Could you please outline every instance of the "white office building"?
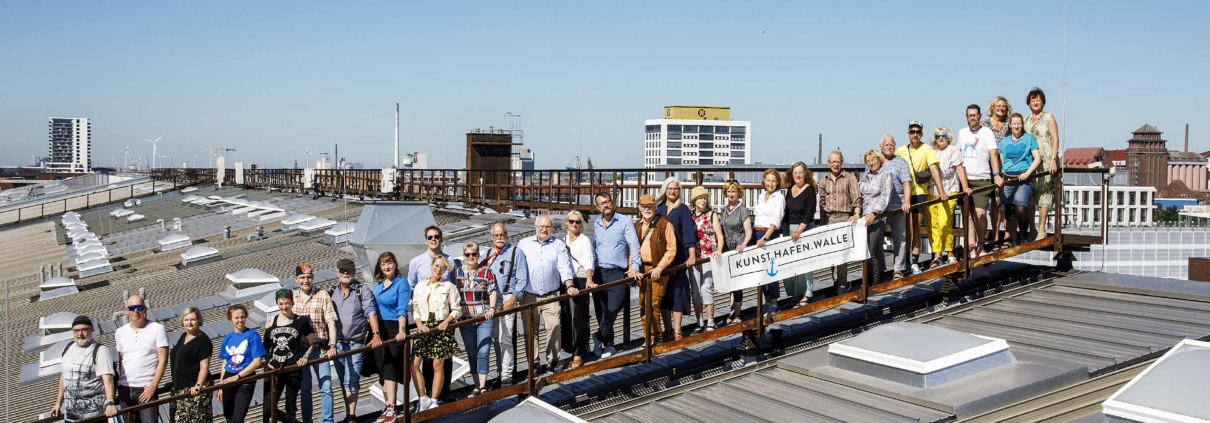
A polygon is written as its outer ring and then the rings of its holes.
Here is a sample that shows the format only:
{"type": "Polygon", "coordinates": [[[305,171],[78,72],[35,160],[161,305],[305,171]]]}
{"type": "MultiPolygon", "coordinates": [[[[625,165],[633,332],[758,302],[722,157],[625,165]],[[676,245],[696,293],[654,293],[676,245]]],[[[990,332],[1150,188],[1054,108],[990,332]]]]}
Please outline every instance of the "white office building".
{"type": "MultiPolygon", "coordinates": [[[[1156,191],[1154,187],[1108,186],[1108,226],[1128,226],[1132,227],[1153,226],[1154,199],[1156,191]]],[[[1063,189],[1064,202],[1063,213],[1063,223],[1069,227],[1099,227],[1101,222],[1102,202],[1102,188],[1098,186],[1077,186],[1065,185],[1063,189]]]]}
{"type": "Polygon", "coordinates": [[[665,119],[651,119],[645,121],[644,168],[661,166],[714,166],[751,164],[751,121],[731,121],[729,107],[685,106],[665,106],[665,119]]]}
{"type": "Polygon", "coordinates": [[[90,140],[91,132],[88,118],[65,118],[51,117],[49,124],[49,170],[53,172],[64,172],[83,173],[91,171],[91,145],[90,140]]]}
{"type": "MultiPolygon", "coordinates": [[[[1108,175],[1108,201],[1107,205],[1108,227],[1137,227],[1154,226],[1153,216],[1155,208],[1156,188],[1146,186],[1129,186],[1129,172],[1118,171],[1108,175]]],[[[1102,200],[1102,176],[1097,174],[1065,173],[1063,179],[1063,224],[1068,228],[1091,227],[1100,227],[1102,200]]]]}

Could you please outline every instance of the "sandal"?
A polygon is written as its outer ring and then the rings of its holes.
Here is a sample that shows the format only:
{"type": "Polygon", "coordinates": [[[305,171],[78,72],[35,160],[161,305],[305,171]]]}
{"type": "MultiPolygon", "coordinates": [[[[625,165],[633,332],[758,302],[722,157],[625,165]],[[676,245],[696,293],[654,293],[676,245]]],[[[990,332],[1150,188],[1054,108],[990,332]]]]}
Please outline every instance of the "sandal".
{"type": "Polygon", "coordinates": [[[472,398],[480,394],[484,393],[483,388],[476,388],[466,397],[468,398],[472,398]]]}

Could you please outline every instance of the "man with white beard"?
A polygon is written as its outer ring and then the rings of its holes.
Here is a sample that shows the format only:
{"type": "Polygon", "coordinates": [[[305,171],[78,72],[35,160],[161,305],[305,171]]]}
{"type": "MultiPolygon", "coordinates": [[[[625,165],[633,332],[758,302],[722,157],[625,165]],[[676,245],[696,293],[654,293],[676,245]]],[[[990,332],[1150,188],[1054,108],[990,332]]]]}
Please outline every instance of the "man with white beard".
{"type": "Polygon", "coordinates": [[[103,412],[107,416],[112,417],[116,415],[114,373],[114,357],[111,349],[93,340],[93,325],[91,320],[84,316],[77,316],[72,323],[73,343],[68,344],[62,354],[60,365],[61,375],[52,416],[61,416],[69,422],[99,415],[103,412]]]}

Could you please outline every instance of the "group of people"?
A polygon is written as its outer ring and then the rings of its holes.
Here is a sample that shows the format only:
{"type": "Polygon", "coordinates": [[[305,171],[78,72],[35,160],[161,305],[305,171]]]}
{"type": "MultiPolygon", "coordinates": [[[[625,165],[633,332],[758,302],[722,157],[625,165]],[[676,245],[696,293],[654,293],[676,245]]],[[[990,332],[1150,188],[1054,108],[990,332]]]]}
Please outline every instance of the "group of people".
{"type": "MultiPolygon", "coordinates": [[[[512,243],[504,223],[491,226],[491,245],[465,242],[458,258],[444,254],[442,229],[432,225],[424,230],[427,251],[409,261],[406,276],[392,252],[382,253],[373,264],[372,283],[358,281],[353,260],[338,260],[339,285],[325,291],[315,289],[313,269],[306,263],[295,268],[296,289],[282,289],[273,294],[280,312],[268,319],[262,334],[247,328],[248,309],[236,303],[225,314],[235,328],[220,341],[221,374],[213,381],[208,371],[214,342],[202,331],[203,315],[194,307],[180,315],[185,333],[171,346],[163,324],[147,321],[145,300],[132,295],[126,307],[130,322],[115,333],[116,356],[92,338],[93,323],[84,316],[72,323],[73,341],[62,353],[61,376],[53,413],[73,421],[154,400],[169,363],[172,395],[189,394],[191,398],[171,404],[173,422],[211,422],[211,396],[198,393],[213,383],[227,384],[216,396],[228,422],[243,422],[254,395],[255,380],[239,383],[261,368],[293,370],[279,376],[275,393],[265,384],[264,418],[268,422],[271,404],[284,401],[278,420],[295,421],[301,396],[301,421],[312,421],[312,380],[319,382],[322,421],[334,422],[332,368],[344,393],[346,416],[354,416],[362,376],[379,374],[387,404],[378,421],[393,422],[407,402],[397,400],[407,371],[420,397],[416,412],[436,407],[447,385],[446,364],[459,348],[450,324],[483,318],[458,328],[475,385],[471,397],[490,391],[489,362],[493,348],[501,387],[512,383],[516,361],[514,344],[519,324],[542,329],[534,373],[582,366],[589,354],[604,359],[615,354],[617,317],[628,300],[628,287],[620,284],[579,296],[579,292],[627,278],[649,281],[641,293],[643,327],[652,342],[681,340],[684,315],[694,313],[697,331],[715,330],[713,275],[708,264],[698,262],[788,236],[794,242],[815,226],[847,222],[866,226],[875,275],[885,272],[883,242],[888,228],[892,238],[894,279],[954,260],[953,216],[958,193],[967,193],[973,205],[965,236],[971,256],[1026,242],[1036,207],[1039,215],[1038,238],[1046,236],[1046,216],[1053,203],[1053,182],[1048,175],[1027,183],[1005,184],[1056,169],[1057,123],[1044,109],[1046,95],[1035,87],[1026,97],[1031,116],[1016,114],[1003,96],[992,99],[987,119],[977,104],[966,107],[967,126],[954,134],[944,126],[934,129],[931,145],[925,143],[922,123],[908,123],[908,145],[897,146],[894,136],[884,135],[878,148],[861,155],[868,169],[860,178],[843,168],[844,156],[837,150],[828,155],[829,171],[817,182],[805,163],[794,163],[786,173],[766,169],[753,211],[744,206],[744,189],[734,180],[723,185],[726,204],[717,211],[710,206],[710,192],[701,185],[690,190],[687,201],[676,178],[664,180],[659,196],[640,195],[637,218],[616,213],[613,195],[604,191],[593,196],[598,216],[590,222],[580,211],[570,211],[562,221],[565,238],[554,238],[554,222],[548,215],[536,218],[534,235],[512,243]],[[1009,236],[985,248],[986,210],[1000,205],[1009,236]],[[925,224],[934,258],[919,264],[920,236],[910,232],[925,224]],[[369,345],[373,353],[340,356],[332,366],[308,362],[369,345]],[[403,363],[403,346],[409,335],[409,318],[416,330],[411,363],[403,363]],[[498,313],[533,302],[540,322],[530,322],[531,313],[498,313]],[[937,199],[926,211],[909,206],[937,199]],[[595,332],[590,326],[590,308],[598,323],[595,332]],[[879,214],[901,208],[905,212],[886,217],[879,214]],[[545,301],[567,293],[571,299],[545,301]],[[592,238],[584,229],[592,223],[592,238]]],[[[775,312],[784,285],[788,308],[807,303],[813,294],[814,278],[808,273],[763,286],[762,314],[775,312]]],[[[721,325],[740,322],[743,297],[738,290],[721,325]]],[[[838,265],[831,271],[838,288],[848,289],[847,267],[838,265]]],[[[158,408],[150,407],[138,413],[142,422],[158,422],[158,408]]]]}
{"type": "Polygon", "coordinates": [[[968,126],[960,129],[956,135],[943,125],[934,130],[931,145],[923,143],[923,124],[913,120],[908,127],[909,144],[896,148],[894,137],[885,134],[878,150],[870,150],[862,155],[868,170],[856,184],[862,205],[853,206],[852,176],[843,177],[839,166],[843,159],[836,151],[829,156],[830,168],[828,188],[820,191],[823,210],[831,222],[840,221],[830,215],[846,213],[853,207],[852,221],[864,220],[868,229],[870,254],[874,258],[875,274],[880,276],[886,268],[882,258],[885,233],[889,227],[893,248],[893,278],[898,279],[909,273],[917,273],[932,267],[954,262],[953,218],[957,200],[949,197],[961,193],[968,195],[974,210],[964,223],[967,253],[972,257],[1008,248],[1047,236],[1048,214],[1054,203],[1054,179],[1048,174],[1028,182],[1032,174],[1057,170],[1058,130],[1055,118],[1043,110],[1046,100],[1043,90],[1035,88],[1027,94],[1026,101],[1032,113],[1028,117],[1014,112],[1006,97],[995,97],[988,106],[989,116],[984,118],[979,104],[967,106],[965,116],[968,126]],[[921,236],[912,232],[924,225],[934,259],[918,263],[921,236]],[[992,222],[993,239],[987,239],[987,210],[1000,209],[998,222],[992,222]],[[904,213],[882,218],[878,214],[901,207],[904,213]],[[911,205],[939,199],[925,209],[910,209],[911,205]],[[1031,239],[1028,234],[1036,230],[1036,236],[1031,239]],[[1007,230],[1003,233],[999,230],[1002,223],[1007,230]]]}

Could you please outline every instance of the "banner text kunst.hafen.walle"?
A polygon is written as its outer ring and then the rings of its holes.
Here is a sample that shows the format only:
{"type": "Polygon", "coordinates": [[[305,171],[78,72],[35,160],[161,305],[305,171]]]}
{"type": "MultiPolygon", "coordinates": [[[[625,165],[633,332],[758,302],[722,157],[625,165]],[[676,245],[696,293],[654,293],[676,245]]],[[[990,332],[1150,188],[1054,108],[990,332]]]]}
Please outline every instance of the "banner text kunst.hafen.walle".
{"type": "Polygon", "coordinates": [[[748,247],[743,253],[727,252],[721,258],[710,263],[716,292],[728,292],[758,286],[837,265],[869,258],[865,226],[844,223],[820,227],[804,232],[795,243],[787,235],[769,242],[762,248],[748,247]]]}

